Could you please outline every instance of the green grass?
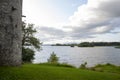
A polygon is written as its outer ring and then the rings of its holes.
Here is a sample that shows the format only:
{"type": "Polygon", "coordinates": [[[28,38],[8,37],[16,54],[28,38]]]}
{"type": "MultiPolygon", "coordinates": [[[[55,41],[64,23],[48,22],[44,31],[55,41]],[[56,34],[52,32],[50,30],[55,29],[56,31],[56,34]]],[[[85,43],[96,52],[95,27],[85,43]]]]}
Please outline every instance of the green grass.
{"type": "Polygon", "coordinates": [[[99,64],[94,67],[91,68],[92,70],[97,71],[104,72],[115,73],[120,74],[120,66],[116,66],[108,63],[106,64],[102,64],[104,65],[99,64]]]}
{"type": "Polygon", "coordinates": [[[88,70],[79,69],[68,67],[57,66],[44,64],[25,64],[20,67],[0,67],[0,80],[120,80],[120,74],[118,73],[103,72],[99,72],[88,70]]]}
{"type": "Polygon", "coordinates": [[[42,65],[51,66],[62,67],[75,68],[74,66],[64,63],[41,63],[38,65],[42,65]]]}

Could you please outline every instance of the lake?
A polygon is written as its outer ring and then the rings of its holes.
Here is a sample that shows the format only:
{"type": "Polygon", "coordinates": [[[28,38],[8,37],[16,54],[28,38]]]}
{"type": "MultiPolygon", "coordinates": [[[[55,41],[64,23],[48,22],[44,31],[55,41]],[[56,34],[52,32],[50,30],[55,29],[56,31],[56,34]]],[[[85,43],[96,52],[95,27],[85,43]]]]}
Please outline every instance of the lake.
{"type": "Polygon", "coordinates": [[[47,62],[47,59],[51,56],[49,55],[53,52],[55,52],[55,53],[59,58],[59,62],[62,63],[67,63],[73,65],[77,67],[81,66],[79,65],[85,62],[87,62],[87,66],[90,67],[95,66],[97,64],[102,64],[109,63],[117,65],[120,65],[120,49],[119,49],[112,47],[77,47],[61,46],[43,46],[43,48],[42,46],[43,50],[39,52],[37,50],[34,57],[36,58],[33,61],[33,63],[40,63],[47,62]]]}

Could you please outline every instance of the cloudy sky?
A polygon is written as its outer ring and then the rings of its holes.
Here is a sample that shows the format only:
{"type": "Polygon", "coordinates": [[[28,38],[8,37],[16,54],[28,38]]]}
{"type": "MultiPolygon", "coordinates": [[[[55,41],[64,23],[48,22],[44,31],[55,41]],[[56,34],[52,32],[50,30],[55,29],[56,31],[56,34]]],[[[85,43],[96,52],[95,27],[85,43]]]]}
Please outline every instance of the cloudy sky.
{"type": "Polygon", "coordinates": [[[31,23],[35,24],[35,26],[38,32],[36,35],[44,44],[47,44],[52,43],[50,44],[57,43],[71,43],[89,41],[120,41],[120,0],[24,0],[23,9],[23,14],[27,16],[26,17],[24,20],[26,20],[27,23],[31,23]]]}

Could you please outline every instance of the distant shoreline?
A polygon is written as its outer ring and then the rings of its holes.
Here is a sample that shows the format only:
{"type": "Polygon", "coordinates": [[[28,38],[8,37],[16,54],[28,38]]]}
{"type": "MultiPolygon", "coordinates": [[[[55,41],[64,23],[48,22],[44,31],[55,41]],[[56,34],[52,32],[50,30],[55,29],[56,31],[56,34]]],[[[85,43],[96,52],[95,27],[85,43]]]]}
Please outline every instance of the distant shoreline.
{"type": "Polygon", "coordinates": [[[65,46],[76,47],[74,46],[83,47],[89,47],[102,46],[114,46],[112,47],[119,46],[116,48],[119,48],[120,44],[120,42],[81,42],[83,43],[78,43],[66,44],[62,44],[56,43],[58,44],[53,44],[50,46],[65,46]]]}

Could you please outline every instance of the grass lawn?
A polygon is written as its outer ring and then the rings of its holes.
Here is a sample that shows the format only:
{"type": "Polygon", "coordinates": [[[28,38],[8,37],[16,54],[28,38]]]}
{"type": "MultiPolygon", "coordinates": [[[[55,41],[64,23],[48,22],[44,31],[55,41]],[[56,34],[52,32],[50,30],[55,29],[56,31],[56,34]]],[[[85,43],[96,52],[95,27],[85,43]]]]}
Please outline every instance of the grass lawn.
{"type": "Polygon", "coordinates": [[[109,64],[102,64],[104,65],[99,64],[92,68],[91,69],[95,71],[106,72],[111,73],[115,73],[120,74],[120,66],[116,66],[108,63],[109,64]]]}
{"type": "Polygon", "coordinates": [[[25,64],[20,67],[0,67],[0,80],[120,80],[120,73],[114,73],[105,71],[107,72],[100,72],[88,70],[80,69],[73,68],[67,67],[63,67],[55,66],[54,64],[54,66],[42,64],[25,64]]]}

